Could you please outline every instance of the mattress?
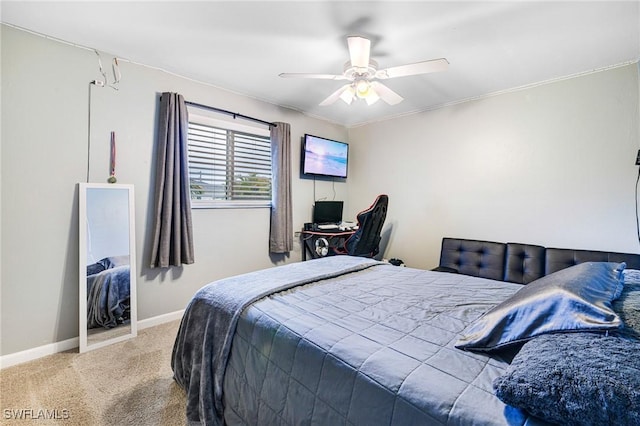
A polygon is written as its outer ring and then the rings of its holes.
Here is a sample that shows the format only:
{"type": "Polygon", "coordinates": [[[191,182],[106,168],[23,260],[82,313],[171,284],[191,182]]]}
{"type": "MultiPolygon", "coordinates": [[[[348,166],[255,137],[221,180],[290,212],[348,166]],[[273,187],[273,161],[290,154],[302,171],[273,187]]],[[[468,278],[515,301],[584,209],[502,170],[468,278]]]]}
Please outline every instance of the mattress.
{"type": "MultiPolygon", "coordinates": [[[[492,381],[505,372],[509,359],[458,350],[453,346],[469,324],[522,287],[517,284],[461,275],[398,267],[377,262],[361,270],[348,272],[329,277],[324,272],[319,280],[306,280],[301,284],[267,295],[247,306],[238,317],[225,366],[222,392],[223,412],[211,419],[202,408],[213,395],[202,395],[198,414],[193,406],[187,416],[193,424],[287,424],[366,425],[455,424],[512,425],[537,424],[522,411],[505,405],[493,394],[492,381]]],[[[308,262],[323,262],[329,265],[333,260],[325,258],[308,262]]]]}

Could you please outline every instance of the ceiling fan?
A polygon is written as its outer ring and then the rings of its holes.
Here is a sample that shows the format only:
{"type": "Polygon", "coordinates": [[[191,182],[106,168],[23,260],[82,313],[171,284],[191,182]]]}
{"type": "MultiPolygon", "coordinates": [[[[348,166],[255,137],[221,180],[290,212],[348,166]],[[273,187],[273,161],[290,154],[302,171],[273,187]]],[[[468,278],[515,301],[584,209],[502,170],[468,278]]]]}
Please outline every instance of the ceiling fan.
{"type": "Polygon", "coordinates": [[[448,68],[449,62],[444,58],[430,60],[378,70],[378,63],[370,58],[370,51],[371,43],[369,39],[358,36],[349,36],[347,40],[350,57],[350,61],[345,62],[343,74],[280,73],[280,77],[289,78],[302,78],[336,80],[347,80],[348,82],[333,93],[320,103],[321,106],[329,105],[341,98],[345,103],[350,104],[356,99],[364,99],[369,106],[381,99],[391,105],[395,105],[404,100],[401,96],[377,80],[380,80],[443,71],[448,68]]]}

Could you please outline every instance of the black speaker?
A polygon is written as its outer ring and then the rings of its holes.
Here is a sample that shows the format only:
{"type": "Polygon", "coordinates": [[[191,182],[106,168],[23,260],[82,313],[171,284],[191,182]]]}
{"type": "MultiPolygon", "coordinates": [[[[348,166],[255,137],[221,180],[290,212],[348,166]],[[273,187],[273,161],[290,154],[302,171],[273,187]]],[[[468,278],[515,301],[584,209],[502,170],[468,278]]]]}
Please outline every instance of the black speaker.
{"type": "Polygon", "coordinates": [[[313,223],[304,223],[303,228],[306,231],[311,231],[313,228],[313,223]]]}

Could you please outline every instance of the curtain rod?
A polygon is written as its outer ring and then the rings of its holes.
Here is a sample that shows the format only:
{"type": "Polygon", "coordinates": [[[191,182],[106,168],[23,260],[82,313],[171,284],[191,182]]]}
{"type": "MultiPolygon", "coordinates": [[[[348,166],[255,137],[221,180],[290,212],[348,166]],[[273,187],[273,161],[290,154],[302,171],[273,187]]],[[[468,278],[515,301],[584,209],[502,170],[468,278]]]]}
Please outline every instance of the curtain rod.
{"type": "Polygon", "coordinates": [[[239,118],[247,120],[256,122],[271,127],[277,127],[277,124],[252,117],[226,110],[218,108],[200,104],[194,102],[186,101],[185,99],[185,104],[191,106],[212,111],[229,115],[233,116],[234,119],[239,118]]]}

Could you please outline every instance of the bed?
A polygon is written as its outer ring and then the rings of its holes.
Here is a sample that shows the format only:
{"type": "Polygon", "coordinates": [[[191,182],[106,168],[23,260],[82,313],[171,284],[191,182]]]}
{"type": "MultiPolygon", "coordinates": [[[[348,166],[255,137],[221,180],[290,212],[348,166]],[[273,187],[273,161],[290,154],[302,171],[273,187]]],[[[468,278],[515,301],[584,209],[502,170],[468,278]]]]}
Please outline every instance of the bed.
{"type": "Polygon", "coordinates": [[[400,267],[366,258],[336,256],[276,267],[214,282],[198,291],[185,311],[174,346],[172,364],[175,381],[186,391],[189,424],[261,424],[386,425],[474,424],[491,425],[598,424],[637,424],[640,420],[640,344],[636,330],[640,330],[640,276],[626,265],[640,269],[640,255],[580,251],[455,239],[444,239],[439,267],[432,271],[400,267]],[[514,318],[529,317],[527,327],[518,325],[514,318]],[[557,315],[574,310],[578,315],[557,315]]]}
{"type": "Polygon", "coordinates": [[[130,319],[130,264],[128,255],[106,257],[92,264],[87,265],[87,328],[112,328],[124,323],[130,319]]]}

